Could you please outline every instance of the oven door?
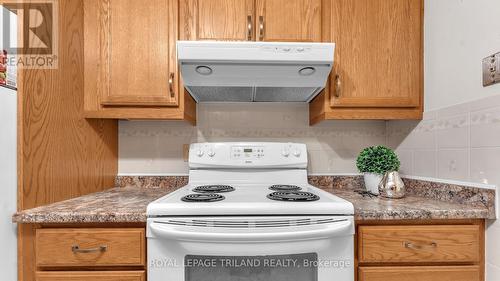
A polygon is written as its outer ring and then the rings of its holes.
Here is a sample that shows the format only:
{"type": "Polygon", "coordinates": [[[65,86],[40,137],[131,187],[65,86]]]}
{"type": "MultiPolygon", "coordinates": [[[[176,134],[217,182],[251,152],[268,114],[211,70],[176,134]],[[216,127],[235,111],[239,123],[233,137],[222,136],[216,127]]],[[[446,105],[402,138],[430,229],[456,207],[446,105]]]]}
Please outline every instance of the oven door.
{"type": "Polygon", "coordinates": [[[269,280],[276,281],[354,281],[354,222],[352,216],[332,216],[300,217],[249,217],[187,218],[148,218],[147,238],[148,242],[148,281],[230,281],[234,280],[245,281],[269,280]]]}

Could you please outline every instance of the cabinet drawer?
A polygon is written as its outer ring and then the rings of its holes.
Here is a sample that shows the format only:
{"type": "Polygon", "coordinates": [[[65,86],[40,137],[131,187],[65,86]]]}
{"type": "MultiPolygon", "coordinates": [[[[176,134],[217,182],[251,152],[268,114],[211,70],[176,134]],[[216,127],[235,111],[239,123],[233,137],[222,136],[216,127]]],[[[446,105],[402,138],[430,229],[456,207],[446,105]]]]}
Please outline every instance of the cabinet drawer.
{"type": "Polygon", "coordinates": [[[360,226],[358,235],[359,237],[358,258],[360,263],[409,262],[478,262],[480,259],[480,227],[477,225],[426,225],[424,226],[360,226]]]}
{"type": "Polygon", "coordinates": [[[359,267],[359,281],[480,281],[480,270],[479,266],[444,266],[440,267],[425,266],[421,267],[359,267]]]}
{"type": "Polygon", "coordinates": [[[143,228],[126,229],[120,228],[114,229],[73,228],[75,229],[38,229],[36,232],[36,265],[42,267],[87,266],[145,266],[145,232],[143,228]]]}
{"type": "Polygon", "coordinates": [[[36,277],[36,281],[144,281],[146,280],[144,271],[91,271],[87,272],[83,271],[75,271],[73,272],[69,271],[63,272],[37,272],[36,277]]]}

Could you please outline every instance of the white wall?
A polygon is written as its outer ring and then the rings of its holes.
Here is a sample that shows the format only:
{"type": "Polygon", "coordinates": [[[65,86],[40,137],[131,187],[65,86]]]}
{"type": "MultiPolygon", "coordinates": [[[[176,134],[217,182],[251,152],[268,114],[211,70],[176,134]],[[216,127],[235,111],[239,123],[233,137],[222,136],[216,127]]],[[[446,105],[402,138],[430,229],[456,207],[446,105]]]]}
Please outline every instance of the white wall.
{"type": "Polygon", "coordinates": [[[424,49],[425,55],[425,110],[432,110],[452,105],[483,98],[500,93],[500,83],[483,89],[482,82],[481,60],[485,57],[500,51],[500,0],[425,0],[425,45],[424,49]]]}
{"type": "Polygon", "coordinates": [[[16,225],[12,223],[11,217],[16,211],[17,194],[16,143],[17,128],[16,125],[16,92],[2,87],[0,87],[0,129],[2,132],[0,139],[0,177],[2,180],[2,190],[0,200],[0,212],[2,215],[0,218],[0,271],[2,276],[1,280],[12,281],[17,280],[17,244],[16,225]]]}
{"type": "MultiPolygon", "coordinates": [[[[16,211],[17,193],[17,183],[16,144],[17,128],[16,124],[17,95],[15,91],[0,87],[0,128],[1,132],[0,141],[0,178],[2,181],[2,188],[0,200],[0,212],[2,215],[0,218],[0,268],[1,280],[9,281],[13,281],[17,280],[17,226],[11,222],[11,216],[16,211]]],[[[16,28],[17,24],[15,22],[10,26],[12,27],[11,34],[17,35],[16,28]]],[[[0,17],[0,32],[3,28],[0,17]]],[[[0,14],[3,14],[3,7],[0,7],[0,14]]],[[[3,49],[0,41],[0,50],[3,49]]]]}

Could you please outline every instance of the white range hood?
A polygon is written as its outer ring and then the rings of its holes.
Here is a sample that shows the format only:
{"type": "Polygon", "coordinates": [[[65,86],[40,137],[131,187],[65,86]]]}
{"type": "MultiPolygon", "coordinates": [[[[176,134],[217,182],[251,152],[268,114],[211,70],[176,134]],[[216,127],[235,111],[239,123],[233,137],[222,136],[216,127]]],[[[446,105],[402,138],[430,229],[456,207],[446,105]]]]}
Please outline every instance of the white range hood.
{"type": "Polygon", "coordinates": [[[233,42],[185,41],[177,41],[178,58],[184,85],[188,91],[197,102],[309,102],[324,88],[333,63],[335,44],[331,43],[233,42]]]}

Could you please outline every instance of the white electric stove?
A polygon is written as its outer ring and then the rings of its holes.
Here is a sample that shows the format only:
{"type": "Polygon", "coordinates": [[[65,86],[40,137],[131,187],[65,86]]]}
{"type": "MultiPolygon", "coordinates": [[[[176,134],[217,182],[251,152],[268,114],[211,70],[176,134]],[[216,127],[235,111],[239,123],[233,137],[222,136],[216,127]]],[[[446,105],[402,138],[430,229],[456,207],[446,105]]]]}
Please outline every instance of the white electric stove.
{"type": "Polygon", "coordinates": [[[307,177],[307,150],[305,144],[289,143],[200,143],[191,145],[189,153],[189,184],[170,194],[151,203],[147,208],[148,222],[147,234],[148,244],[148,281],[173,280],[177,281],[254,280],[324,281],[329,280],[350,281],[354,280],[353,260],[354,256],[354,209],[350,202],[308,184],[307,177]]]}

